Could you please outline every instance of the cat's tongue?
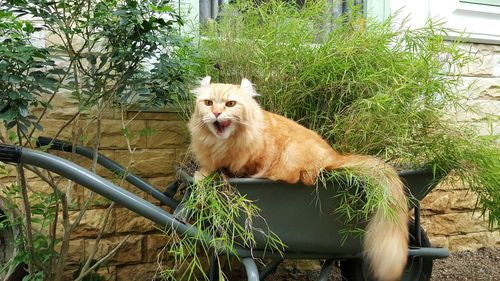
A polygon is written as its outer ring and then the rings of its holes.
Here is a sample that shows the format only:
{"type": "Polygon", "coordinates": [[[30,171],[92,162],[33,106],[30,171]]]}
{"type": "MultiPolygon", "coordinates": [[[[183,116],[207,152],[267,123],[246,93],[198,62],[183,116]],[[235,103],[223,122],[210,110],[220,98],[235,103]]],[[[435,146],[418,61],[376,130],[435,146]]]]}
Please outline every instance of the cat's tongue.
{"type": "Polygon", "coordinates": [[[217,130],[217,134],[223,134],[223,133],[227,127],[231,124],[231,121],[227,120],[225,121],[217,121],[214,123],[217,130]]]}
{"type": "Polygon", "coordinates": [[[227,120],[225,121],[219,121],[217,122],[221,125],[219,126],[225,127],[229,126],[231,122],[232,121],[227,120]]]}

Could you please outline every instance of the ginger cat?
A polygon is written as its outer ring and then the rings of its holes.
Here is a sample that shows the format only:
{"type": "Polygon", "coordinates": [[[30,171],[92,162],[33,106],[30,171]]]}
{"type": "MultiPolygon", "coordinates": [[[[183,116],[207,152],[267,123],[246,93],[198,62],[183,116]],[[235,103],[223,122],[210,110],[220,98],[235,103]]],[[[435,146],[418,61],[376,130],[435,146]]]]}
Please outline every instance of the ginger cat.
{"type": "Polygon", "coordinates": [[[241,85],[221,84],[211,84],[209,75],[201,81],[201,85],[192,92],[196,95],[195,109],[189,123],[193,152],[201,167],[195,174],[195,179],[199,180],[220,168],[224,168],[234,175],[285,181],[289,183],[296,183],[300,181],[307,185],[313,185],[321,171],[343,168],[350,168],[369,176],[385,188],[397,213],[394,218],[388,218],[382,209],[377,210],[367,226],[364,242],[364,252],[374,276],[379,280],[390,281],[399,280],[406,264],[408,247],[408,231],[407,226],[408,214],[407,199],[403,190],[403,185],[394,169],[382,161],[370,156],[352,155],[343,155],[337,152],[316,133],[284,117],[262,110],[253,98],[258,95],[250,81],[243,78],[241,85]]]}

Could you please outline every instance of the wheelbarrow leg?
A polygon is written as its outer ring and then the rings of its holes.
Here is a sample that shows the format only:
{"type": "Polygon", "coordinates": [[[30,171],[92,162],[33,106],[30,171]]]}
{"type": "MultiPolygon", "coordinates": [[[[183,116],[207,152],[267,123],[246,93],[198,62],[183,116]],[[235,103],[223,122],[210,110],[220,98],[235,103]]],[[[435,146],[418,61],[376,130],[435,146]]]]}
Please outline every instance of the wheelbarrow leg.
{"type": "Polygon", "coordinates": [[[259,279],[261,280],[265,280],[268,276],[274,272],[278,266],[283,260],[284,259],[280,257],[275,259],[268,265],[259,273],[259,279]]]}
{"type": "Polygon", "coordinates": [[[215,253],[211,256],[210,261],[210,262],[209,281],[214,281],[218,280],[219,275],[218,268],[218,257],[216,253],[215,253]]]}
{"type": "Polygon", "coordinates": [[[259,281],[259,273],[256,265],[253,259],[251,258],[243,258],[242,261],[245,267],[247,275],[247,280],[250,281],[259,281]]]}
{"type": "Polygon", "coordinates": [[[328,280],[333,268],[333,260],[331,259],[327,260],[326,260],[321,269],[320,274],[318,278],[318,281],[326,281],[328,280]]]}

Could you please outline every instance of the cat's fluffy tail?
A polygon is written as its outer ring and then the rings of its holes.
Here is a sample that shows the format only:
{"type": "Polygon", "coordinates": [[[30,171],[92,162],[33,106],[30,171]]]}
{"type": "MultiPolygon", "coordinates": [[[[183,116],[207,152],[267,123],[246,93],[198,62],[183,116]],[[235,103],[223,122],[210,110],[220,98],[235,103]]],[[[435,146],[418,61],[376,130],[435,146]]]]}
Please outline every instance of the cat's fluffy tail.
{"type": "Polygon", "coordinates": [[[395,215],[388,215],[383,208],[377,209],[374,215],[368,224],[364,240],[364,254],[369,263],[370,269],[376,279],[382,281],[392,281],[399,280],[406,265],[408,249],[408,239],[409,235],[407,226],[408,216],[407,198],[404,193],[403,185],[395,169],[379,159],[369,156],[360,156],[356,155],[342,156],[336,155],[335,163],[327,168],[329,169],[348,168],[354,172],[367,177],[372,180],[378,185],[384,188],[390,202],[390,207],[395,211],[395,215]]]}

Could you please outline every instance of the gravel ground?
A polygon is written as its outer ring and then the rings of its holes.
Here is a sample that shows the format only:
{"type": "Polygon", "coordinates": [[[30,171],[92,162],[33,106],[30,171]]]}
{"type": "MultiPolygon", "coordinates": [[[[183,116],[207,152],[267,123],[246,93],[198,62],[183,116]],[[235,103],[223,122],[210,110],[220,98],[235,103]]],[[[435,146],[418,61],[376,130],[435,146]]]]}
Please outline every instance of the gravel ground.
{"type": "Polygon", "coordinates": [[[472,252],[470,251],[461,252],[452,254],[449,258],[441,260],[436,260],[433,265],[433,272],[431,281],[500,281],[500,248],[482,248],[477,251],[472,252]]]}
{"type": "MultiPolygon", "coordinates": [[[[500,281],[500,248],[482,248],[476,251],[468,251],[453,253],[449,258],[434,261],[431,281],[500,281]]],[[[300,262],[291,264],[287,264],[279,267],[278,272],[272,275],[266,280],[273,281],[287,281],[291,280],[310,281],[316,280],[318,273],[317,271],[300,270],[300,262]]],[[[341,281],[340,271],[337,267],[331,276],[330,281],[341,281]]]]}

